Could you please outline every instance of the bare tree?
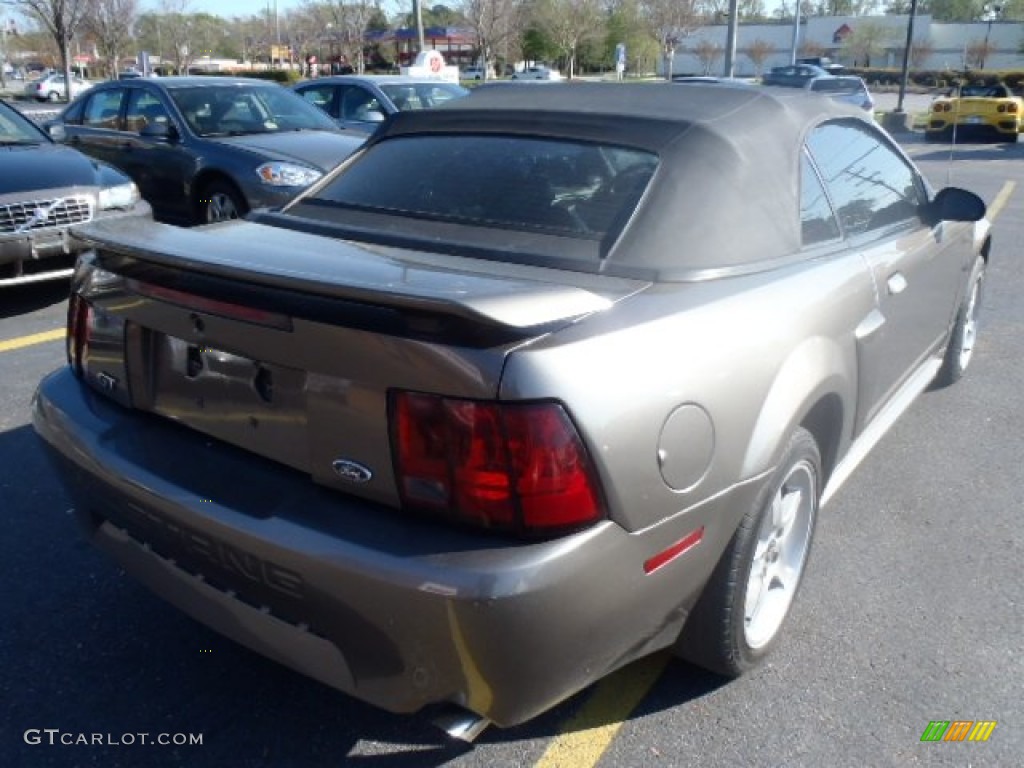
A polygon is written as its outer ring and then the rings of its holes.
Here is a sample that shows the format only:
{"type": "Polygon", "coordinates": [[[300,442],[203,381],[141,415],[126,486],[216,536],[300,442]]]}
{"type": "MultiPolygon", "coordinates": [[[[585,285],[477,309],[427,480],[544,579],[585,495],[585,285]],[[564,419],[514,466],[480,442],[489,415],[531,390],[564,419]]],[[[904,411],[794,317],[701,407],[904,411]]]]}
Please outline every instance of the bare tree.
{"type": "Polygon", "coordinates": [[[801,57],[810,58],[824,57],[828,53],[828,49],[820,43],[814,40],[808,40],[804,39],[799,45],[798,52],[801,57]]]}
{"type": "Polygon", "coordinates": [[[585,41],[595,37],[604,27],[604,19],[600,0],[543,0],[534,7],[533,18],[539,25],[543,27],[553,42],[565,57],[568,65],[568,75],[570,79],[574,76],[576,58],[580,45],[585,41]]]}
{"type": "Polygon", "coordinates": [[[754,66],[756,76],[760,77],[763,71],[765,62],[776,50],[775,46],[771,43],[760,38],[756,38],[747,45],[744,51],[754,66]]]}
{"type": "Polygon", "coordinates": [[[191,29],[192,23],[188,11],[191,0],[161,0],[161,12],[158,22],[163,48],[170,51],[175,71],[181,74],[187,74],[189,65],[194,54],[191,38],[191,29]]]}
{"type": "Polygon", "coordinates": [[[645,21],[651,36],[658,42],[664,61],[664,70],[666,79],[671,80],[676,49],[683,40],[699,27],[701,22],[695,0],[640,0],[639,5],[641,14],[645,21]]]}
{"type": "Polygon", "coordinates": [[[490,67],[496,56],[499,48],[505,45],[520,34],[522,27],[522,4],[516,0],[462,0],[458,7],[475,34],[478,46],[483,79],[487,80],[490,67]]]}
{"type": "Polygon", "coordinates": [[[909,53],[910,63],[911,68],[918,69],[931,57],[934,52],[934,47],[930,40],[926,38],[925,39],[915,40],[912,42],[909,53]]]}
{"type": "Polygon", "coordinates": [[[702,40],[695,44],[692,50],[694,54],[701,63],[704,75],[709,75],[718,59],[722,56],[724,50],[722,46],[718,43],[706,40],[702,40]]]}
{"type": "Polygon", "coordinates": [[[975,39],[968,42],[966,49],[966,60],[967,66],[979,69],[984,69],[986,60],[998,49],[986,38],[984,39],[975,39]]]}
{"type": "Polygon", "coordinates": [[[340,0],[328,0],[324,2],[313,2],[306,5],[312,14],[320,20],[321,26],[332,40],[337,40],[342,52],[350,62],[354,62],[354,69],[361,74],[365,70],[364,49],[366,32],[372,19],[378,11],[378,6],[368,0],[354,0],[354,2],[344,2],[340,0]]]}
{"type": "Polygon", "coordinates": [[[57,45],[65,80],[65,99],[70,101],[71,68],[70,43],[81,25],[87,9],[88,0],[3,0],[4,4],[15,8],[22,13],[39,22],[49,33],[57,45]]]}
{"type": "Polygon", "coordinates": [[[132,31],[138,12],[138,0],[89,0],[83,26],[95,39],[97,51],[105,61],[111,77],[116,77],[120,67],[120,61],[132,36],[132,31]]]}

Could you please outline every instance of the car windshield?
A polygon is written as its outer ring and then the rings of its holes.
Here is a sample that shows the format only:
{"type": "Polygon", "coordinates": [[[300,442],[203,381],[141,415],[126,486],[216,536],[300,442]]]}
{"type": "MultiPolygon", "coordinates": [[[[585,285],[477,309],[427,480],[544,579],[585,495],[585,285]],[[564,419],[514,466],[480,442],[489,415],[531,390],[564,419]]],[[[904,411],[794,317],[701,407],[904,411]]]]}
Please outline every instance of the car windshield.
{"type": "Polygon", "coordinates": [[[39,144],[48,140],[24,118],[17,114],[13,108],[0,103],[0,145],[25,144],[39,144]]]}
{"type": "Polygon", "coordinates": [[[442,83],[422,83],[416,84],[396,83],[382,85],[381,89],[396,106],[402,111],[430,108],[451,100],[463,97],[469,94],[468,90],[458,85],[442,83]]]}
{"type": "Polygon", "coordinates": [[[358,210],[461,223],[476,227],[536,231],[597,241],[621,228],[634,210],[657,166],[657,156],[645,151],[589,143],[495,135],[450,135],[446,136],[400,136],[377,143],[315,194],[315,201],[358,210]]]}
{"type": "Polygon", "coordinates": [[[865,88],[859,80],[848,78],[838,78],[825,78],[813,81],[811,87],[813,91],[832,93],[836,94],[853,93],[859,93],[865,88]]]}
{"type": "Polygon", "coordinates": [[[336,126],[324,113],[287,89],[276,86],[226,85],[208,85],[170,89],[171,96],[191,128],[197,135],[207,137],[310,130],[337,131],[336,126]]]}

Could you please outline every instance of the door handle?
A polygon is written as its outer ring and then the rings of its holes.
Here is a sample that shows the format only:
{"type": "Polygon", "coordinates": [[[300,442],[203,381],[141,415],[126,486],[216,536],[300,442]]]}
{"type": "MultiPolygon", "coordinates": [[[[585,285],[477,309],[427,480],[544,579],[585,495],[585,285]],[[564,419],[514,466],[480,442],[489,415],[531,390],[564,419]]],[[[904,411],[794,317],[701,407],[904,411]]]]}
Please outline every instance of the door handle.
{"type": "Polygon", "coordinates": [[[887,283],[888,291],[890,295],[897,295],[903,292],[906,288],[908,284],[904,276],[900,272],[896,272],[889,276],[887,283]]]}

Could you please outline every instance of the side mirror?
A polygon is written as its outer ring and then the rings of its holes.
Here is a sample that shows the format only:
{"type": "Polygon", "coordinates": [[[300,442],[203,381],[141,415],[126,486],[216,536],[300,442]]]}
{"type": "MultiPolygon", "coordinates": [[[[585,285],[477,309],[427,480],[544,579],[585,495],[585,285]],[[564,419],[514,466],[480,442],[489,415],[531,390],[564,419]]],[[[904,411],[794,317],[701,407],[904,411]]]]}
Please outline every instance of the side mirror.
{"type": "Polygon", "coordinates": [[[141,137],[153,140],[170,142],[177,138],[177,131],[170,123],[161,121],[154,121],[146,124],[141,130],[139,134],[141,137]]]}
{"type": "Polygon", "coordinates": [[[975,194],[966,190],[954,187],[947,187],[939,191],[929,205],[930,218],[934,221],[958,221],[971,222],[978,221],[984,217],[986,212],[986,206],[983,200],[975,194]]]}
{"type": "Polygon", "coordinates": [[[64,142],[67,137],[64,125],[61,123],[50,123],[46,125],[45,130],[52,139],[57,142],[64,142]]]}
{"type": "Polygon", "coordinates": [[[378,123],[385,121],[385,116],[383,112],[376,110],[368,110],[360,117],[364,122],[378,123]]]}

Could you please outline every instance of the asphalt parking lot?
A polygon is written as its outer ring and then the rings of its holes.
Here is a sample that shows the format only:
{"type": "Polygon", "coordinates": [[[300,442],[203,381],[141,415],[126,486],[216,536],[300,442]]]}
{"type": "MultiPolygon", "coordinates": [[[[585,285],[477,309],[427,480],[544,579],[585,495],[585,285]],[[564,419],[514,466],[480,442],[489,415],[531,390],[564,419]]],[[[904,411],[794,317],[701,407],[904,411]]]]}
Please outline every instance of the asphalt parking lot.
{"type": "Polygon", "coordinates": [[[0,573],[4,581],[0,642],[0,765],[5,766],[456,766],[460,768],[626,766],[1016,766],[1024,752],[1024,667],[1020,638],[1024,620],[1024,538],[1019,520],[1024,504],[1024,417],[1019,387],[1024,375],[1024,283],[1019,244],[1024,238],[1024,145],[967,145],[951,150],[910,134],[900,140],[937,187],[950,181],[980,193],[994,211],[994,238],[982,334],[970,372],[957,387],[926,393],[893,429],[823,512],[807,577],[783,644],[764,667],[730,683],[662,655],[634,664],[522,727],[487,730],[473,748],[447,740],[430,722],[430,712],[404,717],[383,713],[299,676],[214,634],[156,599],[82,541],[67,511],[69,504],[41,452],[28,418],[31,395],[40,377],[62,364],[66,285],[49,283],[0,293],[0,573]],[[920,741],[930,721],[996,721],[985,743],[933,743],[920,741]]]}

